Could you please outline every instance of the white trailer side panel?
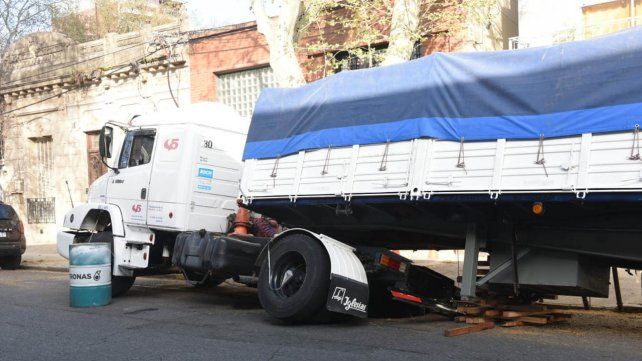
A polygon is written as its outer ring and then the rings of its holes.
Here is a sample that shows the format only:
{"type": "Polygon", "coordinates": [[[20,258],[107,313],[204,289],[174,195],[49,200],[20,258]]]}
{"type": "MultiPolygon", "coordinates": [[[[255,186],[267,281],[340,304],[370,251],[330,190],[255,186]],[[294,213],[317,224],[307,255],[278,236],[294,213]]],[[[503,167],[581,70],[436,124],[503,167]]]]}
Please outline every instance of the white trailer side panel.
{"type": "Polygon", "coordinates": [[[311,150],[274,159],[249,160],[245,162],[242,186],[243,196],[249,201],[260,198],[289,198],[292,202],[301,197],[328,197],[341,196],[347,199],[357,196],[396,195],[402,198],[428,198],[436,194],[488,194],[491,198],[500,197],[502,193],[550,193],[569,192],[581,197],[591,191],[624,192],[642,190],[642,161],[634,156],[639,152],[631,131],[605,134],[586,134],[579,136],[538,140],[506,140],[467,142],[459,142],[425,139],[369,145],[311,150]]]}

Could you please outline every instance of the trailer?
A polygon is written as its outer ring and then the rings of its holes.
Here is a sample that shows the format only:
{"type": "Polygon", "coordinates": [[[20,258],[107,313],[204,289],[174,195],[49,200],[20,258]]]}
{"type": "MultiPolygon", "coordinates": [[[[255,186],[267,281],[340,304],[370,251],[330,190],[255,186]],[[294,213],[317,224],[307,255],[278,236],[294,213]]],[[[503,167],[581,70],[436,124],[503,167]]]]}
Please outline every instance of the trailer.
{"type": "Polygon", "coordinates": [[[311,321],[341,313],[359,317],[404,305],[454,315],[453,301],[476,299],[481,293],[508,296],[528,302],[549,295],[608,297],[610,267],[642,268],[639,219],[642,209],[642,163],[639,150],[639,123],[642,118],[642,84],[632,75],[642,71],[642,29],[631,29],[611,36],[541,48],[487,53],[437,54],[398,65],[341,73],[295,89],[266,89],[260,94],[250,126],[220,103],[135,119],[128,125],[108,123],[100,133],[101,154],[112,170],[90,187],[90,202],[68,212],[58,238],[61,255],[71,242],[113,241],[115,280],[124,280],[115,290],[124,293],[136,275],[152,273],[174,265],[196,284],[216,284],[229,277],[257,288],[261,304],[271,316],[289,322],[311,321]],[[465,249],[461,288],[450,279],[389,251],[397,249],[465,249]],[[479,278],[477,269],[480,250],[489,253],[490,272],[479,278]]]}

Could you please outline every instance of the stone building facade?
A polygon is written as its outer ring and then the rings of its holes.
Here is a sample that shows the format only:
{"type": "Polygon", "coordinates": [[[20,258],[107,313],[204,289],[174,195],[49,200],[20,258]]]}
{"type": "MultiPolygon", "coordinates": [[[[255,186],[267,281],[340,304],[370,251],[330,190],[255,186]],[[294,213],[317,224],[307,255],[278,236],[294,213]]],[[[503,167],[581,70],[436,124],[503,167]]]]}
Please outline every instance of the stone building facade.
{"type": "Polygon", "coordinates": [[[86,43],[76,44],[64,36],[56,33],[35,33],[18,41],[3,55],[0,79],[0,98],[2,134],[0,181],[4,202],[14,206],[24,223],[28,244],[55,243],[55,234],[72,202],[77,204],[86,200],[89,184],[106,170],[98,154],[97,133],[107,120],[126,123],[134,116],[153,111],[171,108],[190,102],[188,60],[179,24],[171,24],[156,28],[149,27],[139,32],[120,34],[110,34],[105,38],[86,43]]]}

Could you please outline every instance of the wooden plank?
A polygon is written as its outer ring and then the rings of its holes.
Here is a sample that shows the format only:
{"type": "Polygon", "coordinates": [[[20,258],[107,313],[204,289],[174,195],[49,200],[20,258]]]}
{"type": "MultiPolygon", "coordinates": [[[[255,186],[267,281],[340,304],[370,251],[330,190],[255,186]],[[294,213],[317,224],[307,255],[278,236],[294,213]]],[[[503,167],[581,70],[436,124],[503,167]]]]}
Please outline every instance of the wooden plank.
{"type": "Polygon", "coordinates": [[[469,315],[476,315],[481,313],[481,307],[477,306],[468,306],[470,307],[463,306],[459,306],[461,307],[457,307],[457,312],[469,315]]]}
{"type": "Polygon", "coordinates": [[[535,324],[543,325],[549,323],[549,319],[547,317],[543,317],[525,316],[526,317],[520,317],[516,320],[524,323],[535,324]]]}
{"type": "Polygon", "coordinates": [[[479,324],[488,321],[490,321],[482,317],[466,317],[466,318],[465,322],[468,324],[479,324]]]}
{"type": "Polygon", "coordinates": [[[496,309],[489,309],[491,310],[486,310],[484,313],[484,317],[489,317],[493,318],[494,317],[498,317],[501,315],[501,311],[496,309]]]}
{"type": "Polygon", "coordinates": [[[507,321],[501,324],[502,327],[510,327],[523,326],[525,322],[513,320],[511,321],[507,321]]]}
{"type": "Polygon", "coordinates": [[[554,313],[559,310],[548,310],[544,309],[544,310],[519,311],[503,311],[502,313],[502,317],[509,318],[514,318],[521,317],[538,315],[542,315],[554,313]]]}
{"type": "Polygon", "coordinates": [[[462,335],[481,331],[494,328],[494,322],[486,322],[470,326],[462,327],[446,330],[444,334],[446,337],[453,337],[462,335]]]}

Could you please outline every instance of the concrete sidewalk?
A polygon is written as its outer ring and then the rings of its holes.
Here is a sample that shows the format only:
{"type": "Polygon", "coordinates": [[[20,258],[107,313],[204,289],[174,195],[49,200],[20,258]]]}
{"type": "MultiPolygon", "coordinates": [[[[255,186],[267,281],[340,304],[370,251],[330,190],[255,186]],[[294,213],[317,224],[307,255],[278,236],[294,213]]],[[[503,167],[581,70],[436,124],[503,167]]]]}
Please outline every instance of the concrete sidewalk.
{"type": "Polygon", "coordinates": [[[56,244],[51,244],[49,245],[28,245],[25,254],[23,254],[22,268],[29,269],[43,270],[61,272],[68,272],[68,260],[62,257],[58,253],[56,244]]]}

